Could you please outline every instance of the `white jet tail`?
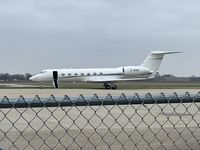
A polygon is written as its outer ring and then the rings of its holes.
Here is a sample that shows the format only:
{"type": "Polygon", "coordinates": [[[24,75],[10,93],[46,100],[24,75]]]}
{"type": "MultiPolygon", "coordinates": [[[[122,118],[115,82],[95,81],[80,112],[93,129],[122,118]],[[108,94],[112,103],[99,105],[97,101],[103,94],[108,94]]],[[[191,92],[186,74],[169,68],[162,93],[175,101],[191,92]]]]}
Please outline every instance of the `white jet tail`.
{"type": "Polygon", "coordinates": [[[181,52],[174,52],[158,51],[152,51],[149,55],[145,60],[144,63],[140,66],[147,68],[153,72],[154,73],[156,73],[159,69],[162,61],[164,57],[164,55],[168,54],[172,54],[179,53],[181,52]]]}

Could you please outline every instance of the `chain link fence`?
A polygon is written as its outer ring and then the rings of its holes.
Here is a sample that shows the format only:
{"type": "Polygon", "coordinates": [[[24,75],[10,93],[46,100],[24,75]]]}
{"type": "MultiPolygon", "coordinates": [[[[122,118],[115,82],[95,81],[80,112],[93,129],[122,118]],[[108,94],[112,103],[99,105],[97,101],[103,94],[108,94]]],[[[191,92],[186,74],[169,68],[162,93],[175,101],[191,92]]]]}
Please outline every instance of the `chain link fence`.
{"type": "Polygon", "coordinates": [[[82,96],[75,98],[66,96],[63,98],[56,98],[53,96],[47,99],[41,98],[38,96],[32,99],[24,99],[21,95],[18,100],[5,97],[0,101],[0,149],[5,150],[44,150],[53,149],[57,150],[72,149],[83,149],[87,150],[98,149],[100,150],[109,149],[119,150],[124,149],[129,150],[136,149],[140,150],[147,149],[164,149],[179,149],[183,150],[192,149],[200,150],[200,93],[193,95],[187,94],[179,96],[175,93],[171,96],[162,94],[154,96],[150,94],[142,96],[135,94],[131,97],[127,97],[123,94],[117,98],[110,95],[106,97],[99,97],[95,95],[92,97],[86,97],[82,96]]]}

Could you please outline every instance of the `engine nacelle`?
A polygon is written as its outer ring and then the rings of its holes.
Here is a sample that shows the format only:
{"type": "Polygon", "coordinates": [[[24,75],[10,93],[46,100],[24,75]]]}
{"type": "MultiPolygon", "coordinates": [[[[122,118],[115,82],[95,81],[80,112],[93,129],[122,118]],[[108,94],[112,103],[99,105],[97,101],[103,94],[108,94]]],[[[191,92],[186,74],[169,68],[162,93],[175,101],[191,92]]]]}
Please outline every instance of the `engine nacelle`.
{"type": "Polygon", "coordinates": [[[130,75],[149,75],[153,73],[153,72],[148,69],[144,67],[139,67],[131,66],[127,66],[129,67],[124,67],[124,74],[129,76],[130,75]]]}

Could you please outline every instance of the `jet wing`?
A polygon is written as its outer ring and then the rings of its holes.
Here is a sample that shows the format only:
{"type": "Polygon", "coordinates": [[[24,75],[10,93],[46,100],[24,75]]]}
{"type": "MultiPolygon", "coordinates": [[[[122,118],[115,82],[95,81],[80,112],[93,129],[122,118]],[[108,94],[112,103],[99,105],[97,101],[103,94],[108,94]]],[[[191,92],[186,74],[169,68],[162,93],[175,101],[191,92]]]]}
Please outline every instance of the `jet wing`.
{"type": "Polygon", "coordinates": [[[100,82],[99,83],[106,82],[110,82],[125,81],[133,81],[144,80],[147,78],[133,78],[125,79],[115,76],[117,77],[109,76],[93,76],[91,77],[87,77],[85,80],[85,82],[92,82],[96,83],[100,82]]]}

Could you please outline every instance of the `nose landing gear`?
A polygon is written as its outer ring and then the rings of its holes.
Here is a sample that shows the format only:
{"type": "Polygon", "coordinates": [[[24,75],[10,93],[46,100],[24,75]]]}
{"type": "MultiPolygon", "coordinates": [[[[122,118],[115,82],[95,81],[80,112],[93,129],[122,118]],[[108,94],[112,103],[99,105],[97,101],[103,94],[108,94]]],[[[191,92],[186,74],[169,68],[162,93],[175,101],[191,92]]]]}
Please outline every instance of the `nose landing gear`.
{"type": "Polygon", "coordinates": [[[112,82],[110,83],[104,83],[104,87],[107,89],[117,89],[117,85],[112,82]]]}

